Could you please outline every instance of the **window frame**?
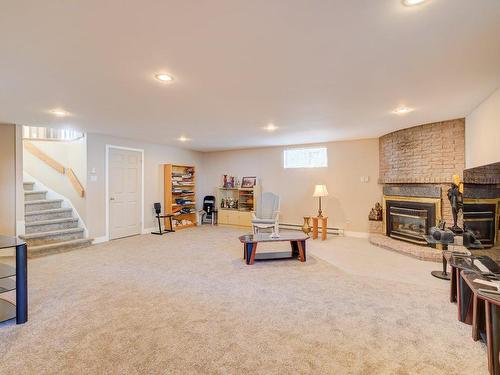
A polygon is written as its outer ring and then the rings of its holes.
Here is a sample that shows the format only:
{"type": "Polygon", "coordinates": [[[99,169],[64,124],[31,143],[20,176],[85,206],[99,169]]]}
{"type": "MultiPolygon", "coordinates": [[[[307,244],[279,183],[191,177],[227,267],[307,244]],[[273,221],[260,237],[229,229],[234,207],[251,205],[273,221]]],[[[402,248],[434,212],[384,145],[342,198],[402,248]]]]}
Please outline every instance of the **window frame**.
{"type": "Polygon", "coordinates": [[[287,148],[283,150],[283,169],[300,169],[323,168],[328,168],[328,152],[327,147],[323,146],[318,147],[307,147],[291,148],[287,148]],[[324,150],[324,164],[318,165],[312,165],[311,161],[309,156],[309,165],[296,165],[292,166],[289,162],[290,162],[289,157],[287,159],[287,153],[290,152],[306,151],[307,152],[313,150],[324,150]]]}

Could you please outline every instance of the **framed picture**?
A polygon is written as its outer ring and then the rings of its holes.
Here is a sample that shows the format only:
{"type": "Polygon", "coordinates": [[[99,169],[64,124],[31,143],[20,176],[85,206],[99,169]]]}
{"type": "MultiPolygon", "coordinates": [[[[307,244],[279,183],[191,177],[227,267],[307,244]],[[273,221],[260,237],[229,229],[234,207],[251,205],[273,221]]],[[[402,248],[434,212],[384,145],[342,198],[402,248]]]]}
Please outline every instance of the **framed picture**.
{"type": "Polygon", "coordinates": [[[244,188],[251,188],[255,186],[257,178],[255,177],[243,177],[242,180],[241,187],[244,188]]]}

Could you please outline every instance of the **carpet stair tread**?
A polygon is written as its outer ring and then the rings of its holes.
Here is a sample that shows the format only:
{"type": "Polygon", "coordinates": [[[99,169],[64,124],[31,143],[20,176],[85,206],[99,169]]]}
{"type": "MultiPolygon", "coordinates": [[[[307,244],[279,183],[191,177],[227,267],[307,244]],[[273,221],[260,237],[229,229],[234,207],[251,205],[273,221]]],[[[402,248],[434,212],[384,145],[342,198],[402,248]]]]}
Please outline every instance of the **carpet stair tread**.
{"type": "Polygon", "coordinates": [[[21,235],[20,238],[26,240],[42,237],[47,237],[59,235],[64,234],[69,234],[81,232],[83,233],[85,229],[81,228],[70,228],[66,229],[63,229],[52,231],[34,233],[21,235]]]}

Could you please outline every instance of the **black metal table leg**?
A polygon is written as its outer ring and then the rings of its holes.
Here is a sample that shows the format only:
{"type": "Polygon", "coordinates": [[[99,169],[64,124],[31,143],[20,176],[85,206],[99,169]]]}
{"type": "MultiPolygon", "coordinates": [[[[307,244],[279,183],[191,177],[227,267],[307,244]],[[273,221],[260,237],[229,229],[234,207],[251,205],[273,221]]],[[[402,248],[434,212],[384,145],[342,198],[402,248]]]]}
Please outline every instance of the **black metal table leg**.
{"type": "Polygon", "coordinates": [[[22,244],[17,246],[16,247],[16,323],[21,324],[26,323],[28,319],[28,294],[27,271],[27,244],[22,244]]]}
{"type": "Polygon", "coordinates": [[[451,280],[450,276],[447,272],[447,260],[444,252],[448,250],[448,245],[444,244],[442,245],[443,246],[442,261],[443,267],[442,271],[433,271],[432,270],[431,275],[437,278],[445,280],[451,280]]]}

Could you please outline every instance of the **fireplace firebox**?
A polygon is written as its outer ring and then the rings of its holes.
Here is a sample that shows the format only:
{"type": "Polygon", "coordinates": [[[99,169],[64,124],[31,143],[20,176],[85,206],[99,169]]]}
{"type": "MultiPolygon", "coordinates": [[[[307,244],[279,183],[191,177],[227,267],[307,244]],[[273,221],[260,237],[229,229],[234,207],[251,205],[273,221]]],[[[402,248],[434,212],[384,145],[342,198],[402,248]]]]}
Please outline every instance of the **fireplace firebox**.
{"type": "Polygon", "coordinates": [[[421,202],[417,200],[414,201],[410,200],[386,200],[385,214],[386,234],[393,238],[419,244],[426,245],[423,235],[428,234],[431,227],[436,225],[436,204],[428,202],[421,202]]]}
{"type": "Polygon", "coordinates": [[[464,218],[464,225],[467,230],[471,230],[484,247],[491,247],[494,245],[497,225],[496,220],[496,204],[476,203],[470,203],[464,202],[464,208],[463,212],[464,218]]]}

